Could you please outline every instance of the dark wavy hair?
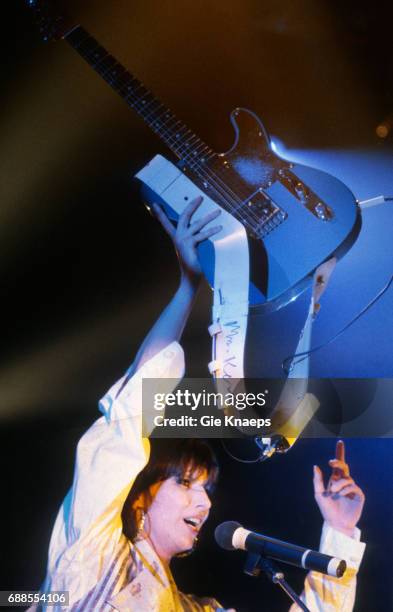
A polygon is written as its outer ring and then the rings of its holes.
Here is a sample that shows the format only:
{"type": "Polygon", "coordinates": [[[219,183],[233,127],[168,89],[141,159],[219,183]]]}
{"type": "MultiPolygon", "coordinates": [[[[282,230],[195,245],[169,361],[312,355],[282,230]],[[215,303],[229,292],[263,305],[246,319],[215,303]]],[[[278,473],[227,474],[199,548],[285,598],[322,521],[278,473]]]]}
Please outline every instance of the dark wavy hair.
{"type": "Polygon", "coordinates": [[[124,503],[121,515],[124,535],[130,540],[134,542],[138,530],[136,512],[132,507],[135,500],[144,492],[147,497],[148,508],[152,502],[149,494],[149,486],[173,477],[179,479],[184,478],[187,473],[198,474],[207,471],[207,481],[205,487],[210,496],[213,492],[217,481],[219,468],[216,458],[210,446],[205,442],[199,439],[152,439],[150,442],[151,446],[150,459],[146,466],[138,475],[132,486],[124,503]]]}

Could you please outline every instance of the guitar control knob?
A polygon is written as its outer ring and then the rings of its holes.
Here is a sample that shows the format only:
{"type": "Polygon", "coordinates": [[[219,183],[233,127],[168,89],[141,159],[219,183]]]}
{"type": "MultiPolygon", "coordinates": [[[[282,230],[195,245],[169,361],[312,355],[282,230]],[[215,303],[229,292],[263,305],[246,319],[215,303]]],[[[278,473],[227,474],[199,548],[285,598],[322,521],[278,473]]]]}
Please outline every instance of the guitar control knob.
{"type": "Polygon", "coordinates": [[[319,219],[325,221],[329,221],[333,216],[333,214],[329,207],[327,207],[324,203],[320,202],[318,202],[318,203],[314,208],[316,214],[319,219]]]}
{"type": "Polygon", "coordinates": [[[297,195],[302,202],[305,202],[308,198],[308,193],[306,187],[301,182],[297,182],[295,186],[295,191],[297,195]]]}

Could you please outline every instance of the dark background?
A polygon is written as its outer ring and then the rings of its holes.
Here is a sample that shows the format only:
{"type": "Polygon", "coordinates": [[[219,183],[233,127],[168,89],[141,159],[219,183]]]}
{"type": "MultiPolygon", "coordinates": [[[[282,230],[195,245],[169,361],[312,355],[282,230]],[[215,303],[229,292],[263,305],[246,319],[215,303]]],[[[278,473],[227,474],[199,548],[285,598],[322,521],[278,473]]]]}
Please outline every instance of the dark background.
{"type": "MultiPolygon", "coordinates": [[[[141,204],[132,176],[157,153],[168,154],[158,140],[94,72],[65,43],[43,44],[23,1],[14,1],[3,15],[1,136],[0,283],[3,322],[0,367],[3,466],[4,558],[1,588],[35,589],[43,577],[48,539],[57,508],[71,480],[74,448],[78,437],[96,416],[96,401],[129,364],[143,336],[177,284],[176,260],[166,237],[141,204]]],[[[253,0],[240,2],[126,0],[60,3],[206,141],[217,151],[230,148],[233,136],[227,117],[234,106],[245,106],[257,112],[285,154],[338,175],[361,198],[392,194],[393,53],[391,49],[391,10],[387,2],[288,0],[276,4],[253,0]],[[377,136],[377,127],[385,126],[386,137],[377,136]]],[[[334,441],[300,441],[288,456],[249,468],[222,458],[222,479],[211,525],[228,518],[305,545],[317,546],[320,519],[311,492],[311,465],[324,464],[333,452],[334,441]]],[[[362,524],[369,545],[361,574],[357,610],[387,609],[392,602],[390,579],[393,462],[391,440],[350,440],[349,453],[355,474],[369,498],[362,524]]],[[[359,311],[387,281],[393,265],[391,232],[393,209],[386,204],[364,212],[362,235],[336,271],[315,330],[315,343],[328,338],[359,311]]],[[[391,294],[387,294],[354,326],[313,360],[315,376],[391,376],[393,332],[391,294]]],[[[226,604],[245,610],[285,610],[285,599],[268,584],[241,576],[239,556],[222,553],[211,546],[208,528],[196,556],[175,565],[183,590],[214,594],[226,604]]],[[[184,341],[189,375],[205,376],[210,340],[204,331],[209,321],[210,293],[206,287],[201,293],[184,341]]],[[[287,573],[300,588],[302,573],[292,570],[287,573]]],[[[255,453],[251,442],[244,453],[255,453]]]]}

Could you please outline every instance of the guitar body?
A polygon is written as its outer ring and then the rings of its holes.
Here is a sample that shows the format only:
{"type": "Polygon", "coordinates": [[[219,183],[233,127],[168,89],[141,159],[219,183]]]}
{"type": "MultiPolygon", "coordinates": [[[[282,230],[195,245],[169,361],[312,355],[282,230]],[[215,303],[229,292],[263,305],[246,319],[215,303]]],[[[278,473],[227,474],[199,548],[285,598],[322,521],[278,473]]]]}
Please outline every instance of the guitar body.
{"type": "MultiPolygon", "coordinates": [[[[218,155],[197,173],[183,164],[178,168],[167,162],[173,168],[161,166],[147,172],[142,171],[136,176],[143,182],[143,196],[146,202],[160,202],[174,221],[193,196],[203,195],[210,205],[204,213],[215,203],[231,214],[229,204],[233,205],[233,216],[244,225],[248,235],[250,259],[250,275],[249,300],[251,305],[273,301],[303,286],[304,282],[323,261],[333,256],[339,257],[346,253],[357,238],[361,225],[360,213],[355,197],[343,183],[325,172],[281,159],[272,150],[265,130],[257,115],[246,109],[237,109],[230,115],[235,131],[235,143],[228,152],[218,155]],[[251,224],[262,229],[259,235],[250,228],[251,224]],[[204,175],[209,179],[204,182],[204,175]]],[[[201,265],[210,284],[214,285],[214,254],[211,243],[200,249],[201,265]]],[[[219,219],[225,228],[229,218],[224,215],[219,219]]]]}

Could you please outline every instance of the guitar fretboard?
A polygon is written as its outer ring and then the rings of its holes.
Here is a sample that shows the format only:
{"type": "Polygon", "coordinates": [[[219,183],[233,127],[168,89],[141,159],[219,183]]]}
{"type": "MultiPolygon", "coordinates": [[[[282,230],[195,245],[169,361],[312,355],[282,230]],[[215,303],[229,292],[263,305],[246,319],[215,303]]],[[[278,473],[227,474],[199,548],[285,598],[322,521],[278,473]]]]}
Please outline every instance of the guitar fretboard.
{"type": "Polygon", "coordinates": [[[196,165],[204,164],[216,154],[163,104],[135,77],[125,68],[81,26],[77,26],[64,37],[71,45],[89,64],[144,120],[154,132],[158,135],[177,157],[185,162],[191,169],[196,165]]]}
{"type": "Polygon", "coordinates": [[[233,176],[215,162],[220,157],[197,136],[163,104],[134,76],[121,64],[81,26],[77,25],[62,36],[88,63],[144,120],[148,125],[183,163],[183,169],[189,168],[193,173],[193,180],[197,180],[200,188],[243,224],[253,236],[260,238],[270,232],[285,219],[286,215],[265,196],[252,194],[253,201],[250,200],[249,188],[245,190],[235,172],[233,176]]]}

